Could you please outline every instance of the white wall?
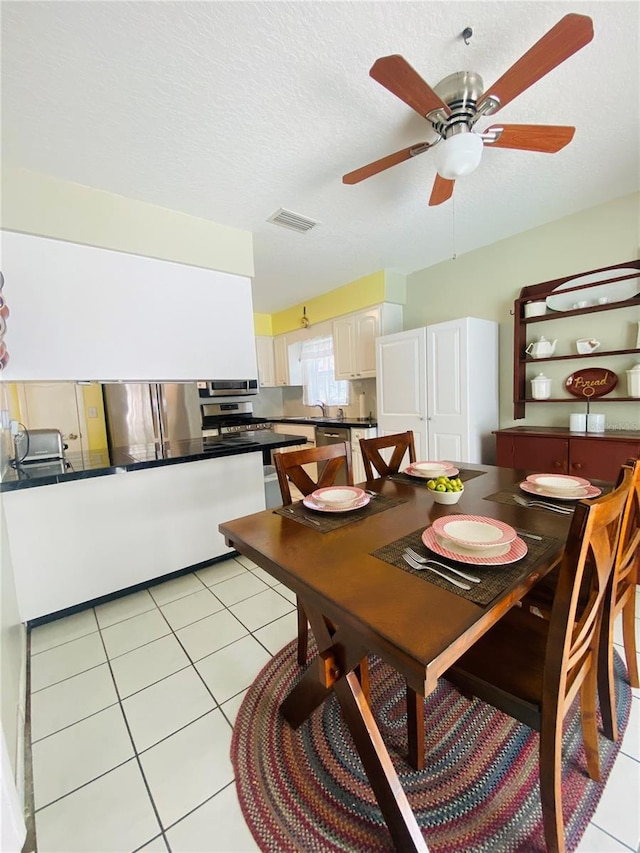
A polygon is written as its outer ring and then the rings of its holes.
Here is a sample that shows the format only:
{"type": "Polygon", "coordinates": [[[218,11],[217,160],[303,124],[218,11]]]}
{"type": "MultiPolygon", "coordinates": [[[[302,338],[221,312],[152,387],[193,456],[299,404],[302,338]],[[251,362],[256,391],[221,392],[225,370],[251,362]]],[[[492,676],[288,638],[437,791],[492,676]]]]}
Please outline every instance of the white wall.
{"type": "Polygon", "coordinates": [[[187,381],[201,379],[257,379],[254,342],[251,282],[247,277],[115,251],[2,230],[2,265],[5,281],[3,293],[10,308],[5,340],[11,359],[2,376],[9,380],[187,381]]]}
{"type": "Polygon", "coordinates": [[[249,232],[110,193],[24,170],[2,166],[2,225],[4,229],[44,236],[227,272],[249,276],[254,275],[252,236],[249,232]]]}
{"type": "MultiPolygon", "coordinates": [[[[522,287],[634,259],[640,258],[640,193],[630,195],[548,224],[411,274],[407,279],[407,300],[404,313],[404,326],[408,329],[465,316],[473,316],[498,321],[500,330],[500,426],[525,425],[567,426],[570,412],[584,409],[582,403],[528,405],[525,420],[513,421],[513,304],[522,287]]],[[[599,315],[595,327],[584,318],[567,332],[579,337],[615,338],[624,329],[640,319],[640,308],[627,310],[629,315],[621,325],[617,311],[599,315]]],[[[634,403],[607,403],[600,406],[609,427],[640,429],[640,413],[634,403]]],[[[560,323],[554,323],[539,333],[558,336],[560,323]]],[[[630,356],[626,360],[629,367],[637,360],[630,356]]],[[[575,367],[567,361],[567,376],[575,367]]]]}

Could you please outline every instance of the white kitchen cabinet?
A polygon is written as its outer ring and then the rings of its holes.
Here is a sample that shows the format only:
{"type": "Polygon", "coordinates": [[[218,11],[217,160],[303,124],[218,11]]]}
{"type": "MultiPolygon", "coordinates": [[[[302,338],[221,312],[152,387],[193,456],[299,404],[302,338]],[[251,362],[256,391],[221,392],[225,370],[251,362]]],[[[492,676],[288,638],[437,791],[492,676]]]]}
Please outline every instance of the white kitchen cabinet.
{"type": "Polygon", "coordinates": [[[302,370],[300,357],[301,349],[301,342],[291,342],[286,334],[275,336],[273,340],[275,375],[275,386],[293,386],[302,384],[302,370]]]}
{"type": "Polygon", "coordinates": [[[347,380],[376,377],[376,359],[375,340],[380,336],[400,331],[402,327],[402,306],[389,303],[373,307],[363,311],[337,318],[333,323],[335,374],[337,380],[347,380]]]}
{"type": "Polygon", "coordinates": [[[353,476],[355,484],[365,481],[366,477],[360,444],[360,439],[369,439],[377,436],[377,428],[351,428],[351,447],[353,476]]]}
{"type": "Polygon", "coordinates": [[[384,435],[413,430],[418,459],[452,460],[462,462],[493,462],[494,455],[492,431],[498,428],[498,327],[496,322],[474,318],[463,318],[380,338],[377,343],[377,413],[379,434],[384,435]]]}
{"type": "Polygon", "coordinates": [[[274,342],[272,336],[256,336],[256,347],[257,363],[259,384],[260,388],[275,387],[276,383],[274,349],[274,342]]]}

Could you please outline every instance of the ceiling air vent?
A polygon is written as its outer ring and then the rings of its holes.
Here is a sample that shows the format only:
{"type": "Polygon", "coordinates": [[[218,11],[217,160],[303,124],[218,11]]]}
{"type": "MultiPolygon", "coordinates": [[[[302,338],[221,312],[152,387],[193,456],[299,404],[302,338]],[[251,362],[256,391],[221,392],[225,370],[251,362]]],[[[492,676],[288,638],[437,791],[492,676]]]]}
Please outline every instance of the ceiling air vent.
{"type": "Polygon", "coordinates": [[[309,231],[319,224],[318,222],[288,210],[281,208],[266,220],[272,223],[301,233],[305,233],[309,231]]]}

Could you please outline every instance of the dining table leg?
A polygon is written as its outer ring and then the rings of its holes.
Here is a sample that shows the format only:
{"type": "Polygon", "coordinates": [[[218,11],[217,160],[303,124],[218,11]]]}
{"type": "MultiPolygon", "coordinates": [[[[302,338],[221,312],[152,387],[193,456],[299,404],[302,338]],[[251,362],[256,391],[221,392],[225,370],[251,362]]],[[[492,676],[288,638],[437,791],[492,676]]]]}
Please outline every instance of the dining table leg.
{"type": "Polygon", "coordinates": [[[424,721],[424,697],[416,692],[407,683],[406,688],[407,722],[408,748],[408,762],[415,771],[424,769],[425,754],[424,721]]]}
{"type": "Polygon", "coordinates": [[[375,720],[365,693],[354,671],[368,651],[356,635],[339,627],[329,630],[329,623],[316,608],[304,606],[315,638],[319,654],[281,705],[280,711],[295,729],[333,692],[340,706],[342,714],[392,837],[395,849],[404,853],[428,853],[428,849],[375,720]]]}

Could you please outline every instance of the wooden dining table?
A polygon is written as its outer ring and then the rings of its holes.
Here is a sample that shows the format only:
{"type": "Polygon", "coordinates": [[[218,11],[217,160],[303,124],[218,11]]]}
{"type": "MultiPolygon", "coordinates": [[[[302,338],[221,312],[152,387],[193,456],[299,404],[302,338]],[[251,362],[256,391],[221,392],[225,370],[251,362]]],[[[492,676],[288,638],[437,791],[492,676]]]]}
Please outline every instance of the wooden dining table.
{"type": "MultiPolygon", "coordinates": [[[[371,653],[378,656],[401,673],[407,685],[407,759],[414,768],[423,766],[424,698],[435,688],[438,678],[539,581],[559,560],[572,516],[518,505],[513,499],[527,471],[458,462],[465,489],[456,505],[438,505],[424,481],[400,475],[373,480],[361,485],[375,494],[366,508],[341,515],[336,529],[326,529],[326,516],[300,506],[264,511],[226,522],[218,526],[228,545],[244,555],[296,593],[306,612],[316,643],[317,655],[281,705],[281,713],[295,729],[333,692],[336,697],[397,850],[424,851],[428,849],[377,726],[368,701],[367,683],[358,664],[371,653]],[[462,513],[502,520],[517,529],[529,554],[511,565],[492,569],[494,578],[509,575],[504,588],[490,591],[491,600],[481,604],[464,597],[465,593],[425,571],[417,572],[382,557],[397,540],[418,535],[441,515],[455,516],[462,513]]],[[[457,566],[482,578],[477,590],[482,592],[484,565],[457,566]]]]}

